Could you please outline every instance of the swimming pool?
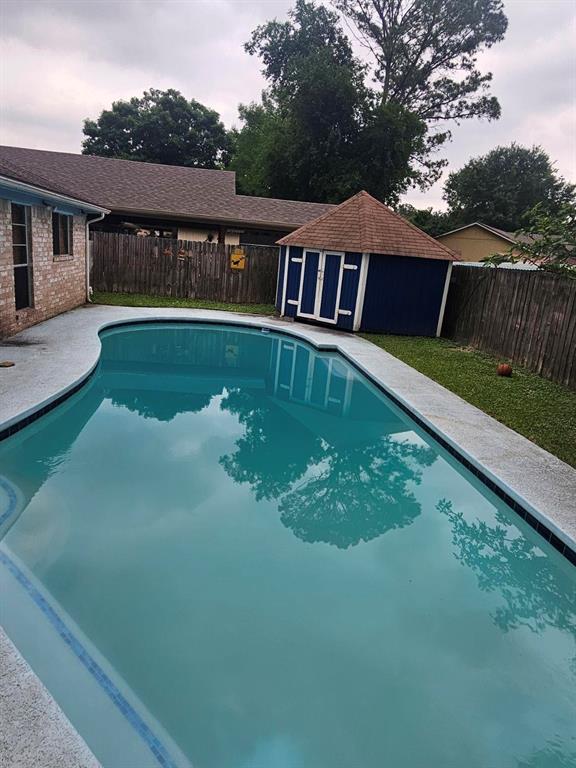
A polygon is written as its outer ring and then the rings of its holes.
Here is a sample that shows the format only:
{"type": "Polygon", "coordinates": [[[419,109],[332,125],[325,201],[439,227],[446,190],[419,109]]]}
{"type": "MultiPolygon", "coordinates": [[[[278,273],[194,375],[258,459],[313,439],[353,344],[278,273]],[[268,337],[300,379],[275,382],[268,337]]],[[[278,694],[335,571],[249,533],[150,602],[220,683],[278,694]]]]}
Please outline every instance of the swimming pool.
{"type": "Polygon", "coordinates": [[[104,332],[100,368],[81,390],[56,409],[0,444],[0,487],[2,623],[106,768],[187,764],[211,767],[308,768],[363,766],[564,766],[576,762],[576,570],[498,498],[337,354],[318,351],[289,337],[242,328],[177,325],[143,325],[104,332]]]}

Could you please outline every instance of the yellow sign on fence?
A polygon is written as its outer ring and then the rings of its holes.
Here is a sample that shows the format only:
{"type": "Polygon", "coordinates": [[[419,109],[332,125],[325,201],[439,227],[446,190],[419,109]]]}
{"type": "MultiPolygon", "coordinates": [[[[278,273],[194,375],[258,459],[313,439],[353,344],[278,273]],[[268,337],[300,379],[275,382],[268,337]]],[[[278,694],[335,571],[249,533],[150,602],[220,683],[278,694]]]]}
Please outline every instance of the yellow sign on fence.
{"type": "Polygon", "coordinates": [[[232,269],[236,269],[243,270],[245,267],[246,257],[245,250],[240,247],[234,247],[231,252],[230,259],[230,265],[232,269]]]}

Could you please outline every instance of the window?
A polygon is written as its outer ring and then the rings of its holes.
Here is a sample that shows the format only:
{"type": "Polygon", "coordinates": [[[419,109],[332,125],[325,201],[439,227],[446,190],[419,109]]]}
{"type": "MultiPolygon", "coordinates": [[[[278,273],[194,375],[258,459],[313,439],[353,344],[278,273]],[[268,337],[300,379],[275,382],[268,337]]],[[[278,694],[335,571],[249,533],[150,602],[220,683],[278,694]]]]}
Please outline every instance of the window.
{"type": "Polygon", "coordinates": [[[73,251],[72,234],[72,216],[56,213],[52,213],[53,240],[53,255],[72,255],[73,251]]]}
{"type": "Polygon", "coordinates": [[[12,230],[12,244],[14,271],[14,285],[16,310],[32,306],[32,268],[30,226],[30,210],[28,206],[12,203],[11,208],[12,230]]]}

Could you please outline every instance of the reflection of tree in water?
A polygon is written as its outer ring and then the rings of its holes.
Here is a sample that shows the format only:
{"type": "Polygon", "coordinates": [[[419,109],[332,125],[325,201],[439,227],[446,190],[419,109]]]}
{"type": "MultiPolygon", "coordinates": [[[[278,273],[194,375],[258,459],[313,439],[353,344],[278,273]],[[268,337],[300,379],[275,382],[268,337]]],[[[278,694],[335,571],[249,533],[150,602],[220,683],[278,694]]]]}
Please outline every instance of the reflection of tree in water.
{"type": "Polygon", "coordinates": [[[452,537],[456,550],[456,557],[475,572],[481,589],[488,592],[498,592],[506,600],[506,606],[498,608],[494,615],[495,623],[504,631],[524,626],[535,632],[539,632],[550,626],[573,634],[576,641],[576,592],[574,579],[565,574],[526,537],[517,534],[502,511],[496,513],[497,524],[493,526],[479,520],[468,522],[461,513],[455,511],[451,502],[444,499],[437,504],[437,509],[447,516],[452,526],[452,537]]]}
{"type": "Polygon", "coordinates": [[[327,542],[343,549],[374,538],[391,530],[406,527],[420,514],[420,505],[413,494],[406,487],[409,482],[419,483],[421,476],[420,466],[430,466],[437,457],[431,449],[384,436],[377,441],[365,444],[328,448],[324,461],[313,469],[320,470],[280,500],[281,521],[294,532],[297,537],[307,542],[327,542]]]}
{"type": "Polygon", "coordinates": [[[566,749],[562,746],[558,744],[553,744],[535,752],[526,759],[520,759],[517,764],[517,768],[576,768],[576,737],[574,737],[572,747],[566,746],[566,749]]]}
{"type": "Polygon", "coordinates": [[[257,499],[278,500],[282,521],[298,538],[308,542],[325,542],[344,548],[372,539],[390,530],[410,524],[420,514],[420,506],[406,486],[409,482],[420,483],[421,467],[431,465],[437,456],[430,448],[396,440],[387,435],[367,443],[333,446],[315,435],[272,403],[242,392],[233,391],[222,401],[222,407],[236,414],[246,429],[245,433],[236,443],[236,451],[221,458],[220,463],[235,481],[249,483],[257,499]]]}
{"type": "Polygon", "coordinates": [[[144,418],[154,419],[164,422],[171,422],[179,413],[198,413],[210,403],[213,394],[182,393],[157,390],[122,390],[118,389],[109,393],[113,406],[125,407],[132,412],[137,413],[144,418]]]}
{"type": "Polygon", "coordinates": [[[245,428],[244,435],[236,441],[236,452],[221,457],[220,462],[226,471],[237,483],[249,483],[258,500],[275,500],[291,488],[293,483],[306,472],[309,465],[320,458],[322,451],[321,441],[308,430],[298,425],[280,408],[271,403],[244,391],[231,390],[221,402],[222,408],[237,416],[240,422],[245,428]]]}

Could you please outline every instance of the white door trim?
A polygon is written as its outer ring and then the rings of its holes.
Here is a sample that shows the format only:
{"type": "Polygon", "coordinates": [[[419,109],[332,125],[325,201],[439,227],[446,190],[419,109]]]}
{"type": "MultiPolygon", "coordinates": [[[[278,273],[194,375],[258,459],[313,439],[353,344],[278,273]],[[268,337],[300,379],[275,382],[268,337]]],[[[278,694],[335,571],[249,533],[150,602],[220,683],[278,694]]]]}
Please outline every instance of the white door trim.
{"type": "Polygon", "coordinates": [[[321,285],[319,290],[322,262],[322,251],[319,249],[304,249],[303,252],[301,272],[298,299],[298,308],[297,312],[298,316],[311,319],[316,319],[316,310],[318,303],[318,296],[321,291],[321,285]],[[316,288],[314,302],[314,311],[311,313],[305,313],[301,311],[302,296],[304,284],[304,277],[306,270],[307,253],[318,253],[318,265],[316,279],[316,288]]]}
{"type": "Polygon", "coordinates": [[[332,320],[325,318],[319,318],[322,320],[336,324],[338,321],[341,292],[345,262],[345,252],[327,251],[324,254],[340,256],[340,262],[336,296],[334,312],[334,316],[332,320]]]}
{"type": "Polygon", "coordinates": [[[344,271],[345,253],[331,250],[303,249],[303,260],[301,272],[297,313],[299,317],[307,318],[333,324],[337,324],[338,320],[342,281],[344,271]],[[326,255],[340,256],[340,260],[334,316],[331,318],[321,316],[320,312],[324,285],[324,278],[326,255]],[[306,257],[309,252],[319,254],[316,283],[315,300],[313,313],[306,313],[301,310],[302,295],[304,283],[304,278],[306,266],[306,257]]]}
{"type": "Polygon", "coordinates": [[[370,253],[363,253],[360,268],[359,280],[356,298],[356,302],[353,326],[353,331],[358,331],[361,325],[366,287],[367,277],[369,267],[370,257],[370,253]]]}
{"type": "Polygon", "coordinates": [[[290,265],[290,245],[286,246],[285,261],[285,266],[283,278],[283,288],[281,308],[281,315],[285,316],[286,298],[287,285],[288,277],[288,273],[290,265]]]}
{"type": "Polygon", "coordinates": [[[454,262],[450,261],[448,266],[443,292],[439,314],[436,332],[436,336],[439,337],[441,333],[446,305],[450,282],[453,263],[454,262]]]}

